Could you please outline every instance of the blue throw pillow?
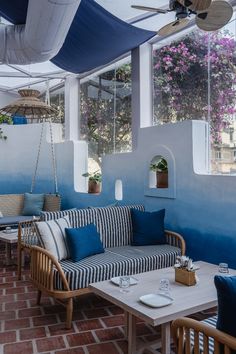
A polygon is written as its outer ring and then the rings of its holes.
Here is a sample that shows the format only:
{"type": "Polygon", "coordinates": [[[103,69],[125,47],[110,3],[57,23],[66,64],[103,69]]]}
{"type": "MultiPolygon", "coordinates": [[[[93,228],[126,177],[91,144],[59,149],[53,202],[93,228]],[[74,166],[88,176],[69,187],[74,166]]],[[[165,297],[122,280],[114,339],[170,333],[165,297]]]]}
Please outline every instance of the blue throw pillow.
{"type": "Polygon", "coordinates": [[[104,249],[102,243],[100,239],[100,235],[97,231],[96,227],[93,223],[83,227],[77,228],[67,228],[65,229],[67,237],[67,242],[69,249],[71,258],[73,262],[76,262],[93,255],[101,253],[104,253],[104,249]]]}
{"type": "Polygon", "coordinates": [[[44,203],[44,194],[37,194],[25,193],[24,196],[24,204],[23,208],[22,215],[33,216],[39,216],[41,211],[42,211],[44,203]]]}
{"type": "Polygon", "coordinates": [[[232,336],[236,337],[236,324],[235,320],[236,306],[236,276],[222,276],[216,275],[214,279],[215,284],[217,292],[218,300],[218,316],[216,328],[232,336]]]}
{"type": "Polygon", "coordinates": [[[165,209],[159,210],[160,211],[150,212],[142,211],[135,209],[131,209],[131,213],[133,233],[132,245],[135,246],[156,245],[161,244],[165,244],[166,242],[165,234],[164,229],[164,223],[165,209]]]}

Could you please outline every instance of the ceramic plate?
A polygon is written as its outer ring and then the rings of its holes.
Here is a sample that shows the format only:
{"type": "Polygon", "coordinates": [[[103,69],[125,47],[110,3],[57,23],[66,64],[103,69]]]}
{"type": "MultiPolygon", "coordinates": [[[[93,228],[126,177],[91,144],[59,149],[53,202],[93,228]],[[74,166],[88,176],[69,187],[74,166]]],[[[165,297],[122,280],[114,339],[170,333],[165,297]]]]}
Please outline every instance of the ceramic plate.
{"type": "Polygon", "coordinates": [[[151,307],[157,308],[159,307],[163,307],[169,305],[173,303],[173,298],[170,297],[165,295],[159,294],[149,294],[141,296],[139,300],[143,303],[151,307]]]}
{"type": "MultiPolygon", "coordinates": [[[[111,278],[111,282],[114,283],[114,284],[119,286],[120,281],[120,277],[118,276],[119,277],[115,277],[111,278]]],[[[130,277],[130,285],[134,285],[138,284],[138,279],[134,278],[135,277],[130,277]]]]}

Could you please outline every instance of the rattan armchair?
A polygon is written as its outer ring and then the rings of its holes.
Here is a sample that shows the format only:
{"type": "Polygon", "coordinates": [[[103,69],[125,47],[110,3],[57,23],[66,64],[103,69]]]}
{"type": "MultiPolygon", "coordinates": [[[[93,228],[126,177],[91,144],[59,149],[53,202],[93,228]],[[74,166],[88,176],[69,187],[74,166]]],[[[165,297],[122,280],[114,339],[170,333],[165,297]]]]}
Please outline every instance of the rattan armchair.
{"type": "Polygon", "coordinates": [[[236,351],[236,338],[229,335],[217,329],[202,322],[197,321],[189,318],[180,318],[172,322],[172,332],[177,354],[218,354],[222,353],[227,354],[231,354],[232,351],[236,351]]]}

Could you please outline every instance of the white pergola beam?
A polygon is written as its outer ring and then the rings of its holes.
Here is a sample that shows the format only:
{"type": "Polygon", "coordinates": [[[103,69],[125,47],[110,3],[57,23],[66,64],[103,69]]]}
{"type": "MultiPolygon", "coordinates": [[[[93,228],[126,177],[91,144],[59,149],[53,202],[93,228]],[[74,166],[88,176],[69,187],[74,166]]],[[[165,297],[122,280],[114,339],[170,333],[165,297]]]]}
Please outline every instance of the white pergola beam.
{"type": "Polygon", "coordinates": [[[145,43],[132,51],[132,145],[134,150],[137,146],[137,142],[138,134],[140,128],[147,127],[152,125],[153,114],[152,101],[152,47],[149,43],[145,43]]]}
{"type": "Polygon", "coordinates": [[[79,79],[75,78],[74,76],[66,78],[65,83],[65,139],[68,140],[79,140],[80,134],[80,84],[79,79]]]}

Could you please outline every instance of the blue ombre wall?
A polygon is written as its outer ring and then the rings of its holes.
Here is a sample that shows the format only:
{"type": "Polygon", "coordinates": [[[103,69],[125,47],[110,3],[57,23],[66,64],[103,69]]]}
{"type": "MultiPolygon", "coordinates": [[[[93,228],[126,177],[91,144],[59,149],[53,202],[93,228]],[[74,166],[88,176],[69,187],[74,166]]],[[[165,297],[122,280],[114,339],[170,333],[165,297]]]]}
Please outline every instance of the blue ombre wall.
{"type": "MultiPolygon", "coordinates": [[[[98,195],[86,194],[86,180],[81,175],[87,170],[87,145],[81,141],[74,142],[70,141],[62,142],[60,125],[53,125],[56,147],[59,191],[62,196],[63,208],[77,207],[82,208],[89,206],[102,206],[114,203],[115,187],[115,181],[121,178],[123,185],[123,199],[122,204],[143,203],[148,211],[166,208],[165,224],[167,228],[179,232],[184,236],[187,246],[187,254],[194,258],[218,263],[222,261],[228,262],[230,266],[236,268],[236,187],[236,180],[234,176],[209,175],[205,172],[207,167],[206,160],[207,155],[206,144],[207,124],[201,121],[188,121],[179,123],[145,128],[139,130],[137,150],[127,153],[105,156],[102,163],[103,183],[102,193],[98,195]],[[157,155],[162,155],[168,160],[169,170],[169,188],[164,190],[149,187],[149,165],[152,158],[157,155]]],[[[21,126],[1,126],[8,137],[6,141],[0,139],[0,193],[21,193],[29,191],[36,158],[41,124],[21,126]]],[[[49,138],[45,133],[35,192],[53,192],[52,174],[49,138]]]]}

